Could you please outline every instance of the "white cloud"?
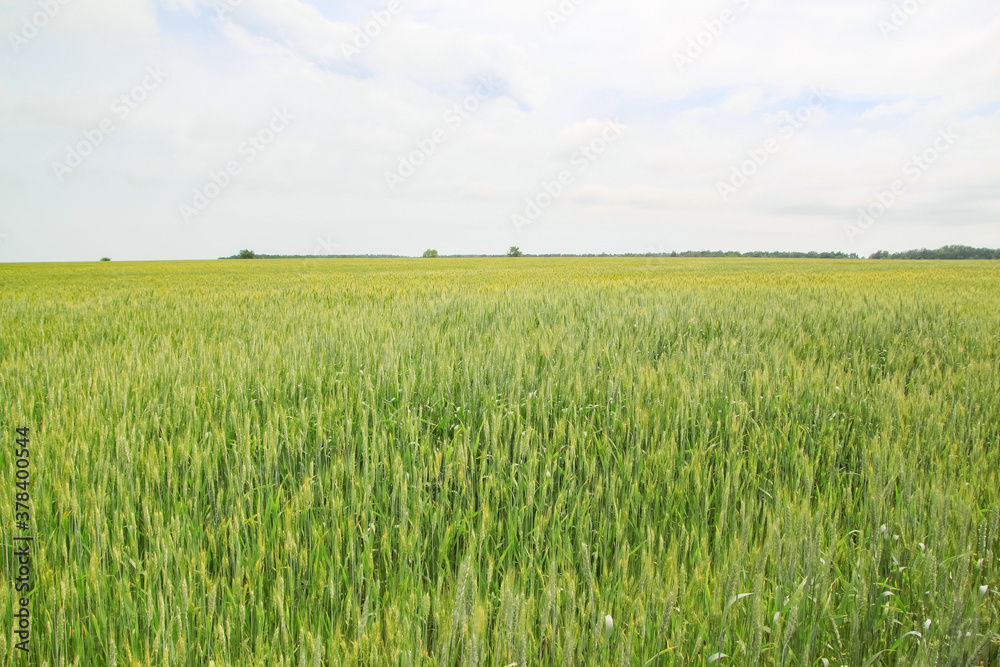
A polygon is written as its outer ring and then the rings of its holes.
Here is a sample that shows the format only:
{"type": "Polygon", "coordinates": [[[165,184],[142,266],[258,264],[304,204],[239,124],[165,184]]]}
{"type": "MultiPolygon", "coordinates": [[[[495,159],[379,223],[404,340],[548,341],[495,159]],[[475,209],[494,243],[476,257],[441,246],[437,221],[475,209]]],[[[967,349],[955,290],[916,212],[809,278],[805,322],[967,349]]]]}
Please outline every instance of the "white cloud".
{"type": "Polygon", "coordinates": [[[750,87],[735,92],[728,97],[720,106],[720,111],[726,114],[730,114],[742,116],[746,115],[760,107],[764,97],[764,91],[758,87],[750,87]]]}
{"type": "Polygon", "coordinates": [[[64,35],[70,36],[94,44],[99,44],[125,37],[146,37],[156,34],[158,30],[155,7],[151,0],[71,0],[60,12],[53,24],[53,29],[64,35]]]}
{"type": "MultiPolygon", "coordinates": [[[[383,2],[333,7],[303,0],[246,0],[220,22],[208,0],[72,0],[62,15],[22,54],[0,53],[0,123],[0,187],[11,219],[23,224],[0,249],[0,258],[59,259],[105,254],[151,258],[164,249],[211,258],[256,241],[261,250],[309,252],[319,236],[349,229],[356,252],[418,252],[442,237],[464,245],[452,251],[489,252],[516,242],[531,251],[637,251],[668,242],[677,250],[702,247],[871,250],[933,244],[947,227],[950,241],[1000,246],[1000,226],[984,224],[999,210],[1000,89],[996,77],[1000,8],[985,0],[929,4],[888,41],[877,28],[887,6],[858,0],[830,3],[754,0],[684,73],[678,72],[672,56],[731,4],[588,3],[553,32],[544,17],[549,4],[528,0],[400,0],[403,9],[359,57],[347,63],[340,48],[383,2]],[[171,76],[64,187],[55,187],[49,168],[72,134],[100,118],[147,64],[161,63],[171,76]],[[177,206],[266,122],[274,106],[289,107],[297,120],[184,235],[177,224],[177,206]],[[841,227],[947,124],[964,137],[855,248],[848,245],[841,227]],[[618,116],[629,129],[518,239],[508,217],[570,163],[572,155],[618,116]],[[404,186],[390,194],[383,175],[440,127],[447,135],[404,186]],[[777,151],[727,203],[715,190],[765,140],[781,137],[777,151]],[[454,127],[445,116],[484,75],[498,80],[502,89],[454,127]],[[783,110],[794,114],[823,83],[834,94],[787,138],[779,130],[783,110]],[[132,215],[128,242],[107,219],[132,215]],[[89,230],[81,238],[58,234],[64,219],[89,230]],[[43,237],[76,239],[63,247],[43,237]]],[[[19,1],[3,18],[9,24],[34,5],[19,1]]]]}
{"type": "Polygon", "coordinates": [[[115,96],[107,91],[94,90],[70,92],[51,92],[37,87],[28,91],[18,100],[17,109],[21,122],[33,125],[68,127],[81,130],[90,129],[105,116],[110,115],[110,108],[115,96]]]}
{"type": "Polygon", "coordinates": [[[907,99],[891,104],[881,104],[865,111],[861,116],[861,120],[876,120],[884,117],[911,112],[918,108],[918,103],[912,99],[907,99]]]}
{"type": "Polygon", "coordinates": [[[349,24],[330,21],[314,6],[301,0],[246,0],[235,11],[227,14],[226,18],[241,23],[247,21],[252,25],[265,26],[279,36],[289,48],[321,61],[332,60],[344,60],[341,44],[353,38],[354,32],[349,24]]]}

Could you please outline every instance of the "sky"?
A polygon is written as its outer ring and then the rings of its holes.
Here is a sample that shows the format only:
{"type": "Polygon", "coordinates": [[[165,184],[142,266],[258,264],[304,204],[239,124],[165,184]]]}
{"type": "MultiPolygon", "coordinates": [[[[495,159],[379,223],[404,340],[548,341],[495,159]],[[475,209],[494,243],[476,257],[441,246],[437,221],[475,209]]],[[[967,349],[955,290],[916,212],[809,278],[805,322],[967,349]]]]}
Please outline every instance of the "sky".
{"type": "Polygon", "coordinates": [[[270,254],[419,254],[431,247],[443,254],[502,254],[514,244],[527,253],[640,253],[697,250],[836,250],[861,254],[954,244],[1000,247],[1000,4],[993,0],[615,0],[385,0],[348,2],[289,0],[0,0],[0,262],[197,259],[232,255],[244,248],[270,254]]]}

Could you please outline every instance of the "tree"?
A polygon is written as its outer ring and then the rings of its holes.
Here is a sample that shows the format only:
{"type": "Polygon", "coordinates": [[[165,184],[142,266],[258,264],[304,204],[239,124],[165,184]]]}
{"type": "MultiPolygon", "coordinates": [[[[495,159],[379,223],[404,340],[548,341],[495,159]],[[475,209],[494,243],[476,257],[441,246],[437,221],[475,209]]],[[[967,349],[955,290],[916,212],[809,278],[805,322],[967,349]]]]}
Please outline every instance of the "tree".
{"type": "Polygon", "coordinates": [[[910,250],[891,254],[886,251],[880,251],[871,255],[871,259],[932,260],[981,260],[1000,259],[1000,249],[979,248],[957,245],[952,245],[933,250],[924,248],[919,250],[910,250]]]}
{"type": "Polygon", "coordinates": [[[434,249],[429,249],[424,251],[423,256],[425,258],[434,258],[439,257],[439,252],[434,249]]]}
{"type": "Polygon", "coordinates": [[[102,262],[110,262],[112,258],[108,257],[103,257],[99,260],[102,262]]]}
{"type": "Polygon", "coordinates": [[[508,251],[507,256],[510,257],[519,257],[523,256],[522,251],[516,246],[511,246],[508,251]]]}
{"type": "Polygon", "coordinates": [[[255,259],[256,255],[254,251],[245,249],[244,249],[239,252],[237,259],[255,259]]]}

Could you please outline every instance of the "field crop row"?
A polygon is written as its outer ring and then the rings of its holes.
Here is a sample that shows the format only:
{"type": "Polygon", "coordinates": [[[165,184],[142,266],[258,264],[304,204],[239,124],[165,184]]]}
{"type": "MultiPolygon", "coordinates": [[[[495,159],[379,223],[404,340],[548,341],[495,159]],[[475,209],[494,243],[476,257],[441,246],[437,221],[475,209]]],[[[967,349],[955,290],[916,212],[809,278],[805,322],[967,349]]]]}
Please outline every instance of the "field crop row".
{"type": "MultiPolygon", "coordinates": [[[[31,426],[35,568],[31,665],[707,665],[996,665],[1000,604],[1000,263],[775,260],[521,259],[281,260],[0,267],[0,495],[0,524],[6,535],[13,525],[14,428],[31,426]]],[[[8,538],[0,608],[10,620],[14,602],[8,538]]],[[[0,655],[15,654],[9,634],[3,633],[0,655]]]]}

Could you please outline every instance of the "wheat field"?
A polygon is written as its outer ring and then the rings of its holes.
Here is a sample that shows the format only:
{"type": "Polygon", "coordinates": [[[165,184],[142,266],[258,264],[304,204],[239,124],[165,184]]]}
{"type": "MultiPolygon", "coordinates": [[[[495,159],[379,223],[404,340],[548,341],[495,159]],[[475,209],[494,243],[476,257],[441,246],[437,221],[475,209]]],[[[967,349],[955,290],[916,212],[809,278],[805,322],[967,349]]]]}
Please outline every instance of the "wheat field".
{"type": "Polygon", "coordinates": [[[0,526],[4,533],[0,650],[6,664],[89,665],[403,665],[766,665],[771,666],[996,665],[1000,625],[1000,263],[633,258],[410,259],[0,265],[0,526]],[[31,428],[32,633],[30,654],[14,649],[14,441],[17,427],[31,428]]]}

